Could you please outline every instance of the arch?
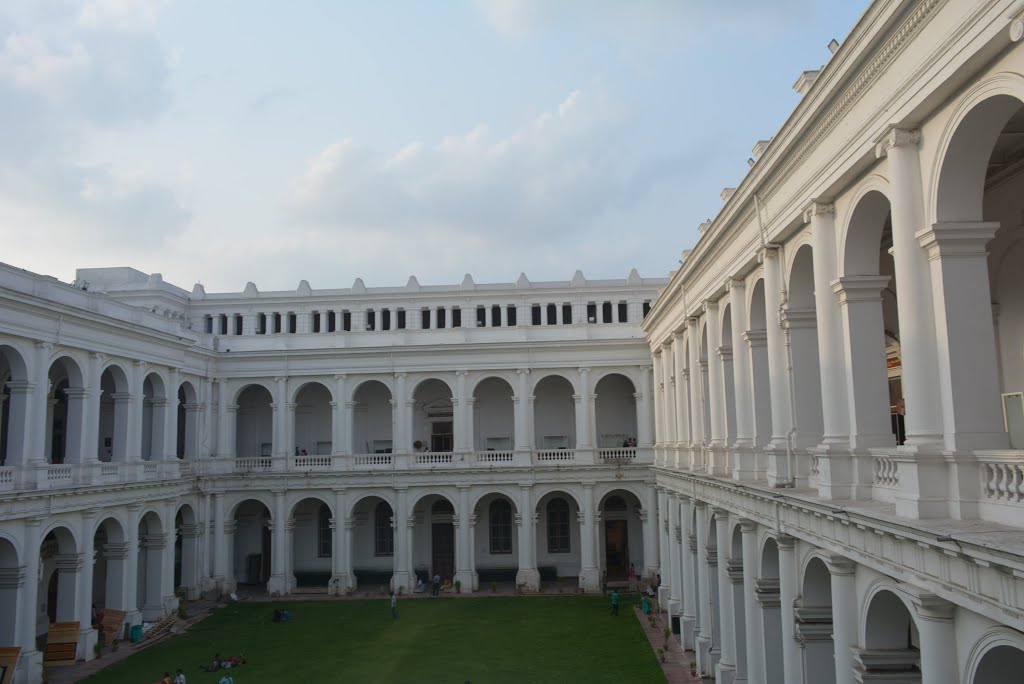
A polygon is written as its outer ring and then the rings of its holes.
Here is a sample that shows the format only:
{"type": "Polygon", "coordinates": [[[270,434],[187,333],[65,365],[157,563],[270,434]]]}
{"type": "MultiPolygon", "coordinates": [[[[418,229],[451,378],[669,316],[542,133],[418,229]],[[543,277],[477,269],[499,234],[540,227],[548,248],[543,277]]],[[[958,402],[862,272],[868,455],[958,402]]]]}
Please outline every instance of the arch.
{"type": "Polygon", "coordinates": [[[455,437],[461,415],[456,415],[453,391],[449,384],[441,379],[431,377],[420,380],[415,386],[411,395],[413,401],[411,434],[413,446],[416,450],[424,450],[434,452],[450,452],[456,450],[455,437]]]}
{"type": "Polygon", "coordinates": [[[764,289],[764,277],[758,277],[753,283],[749,289],[748,316],[748,330],[765,330],[767,327],[766,304],[764,289]]]}
{"type": "Polygon", "coordinates": [[[331,401],[337,401],[333,391],[326,380],[312,378],[310,379],[302,379],[292,391],[289,400],[292,403],[299,403],[299,394],[311,386],[319,386],[327,393],[331,401]]]}
{"type": "Polygon", "coordinates": [[[83,374],[79,363],[68,354],[59,353],[51,362],[48,372],[50,397],[45,419],[45,459],[51,463],[81,463],[83,455],[83,442],[85,423],[85,392],[83,374]]]}
{"type": "Polygon", "coordinates": [[[193,383],[189,380],[183,380],[179,382],[177,392],[180,402],[193,404],[198,402],[198,393],[193,383]]]}
{"type": "Polygon", "coordinates": [[[265,508],[272,519],[273,515],[273,510],[272,503],[265,494],[258,492],[247,492],[236,494],[237,499],[229,504],[225,507],[226,513],[225,518],[231,520],[236,518],[240,507],[247,502],[252,501],[260,504],[265,508]]]}
{"type": "Polygon", "coordinates": [[[290,568],[287,574],[287,588],[329,587],[333,572],[332,559],[334,552],[332,521],[337,524],[331,505],[322,497],[314,493],[299,493],[289,507],[288,519],[293,527],[287,556],[290,568]]]}
{"type": "MultiPolygon", "coordinates": [[[[421,492],[414,500],[410,499],[409,511],[413,511],[423,502],[428,499],[444,499],[454,510],[458,497],[449,492],[432,490],[421,492]]],[[[432,505],[436,502],[431,502],[432,505]]]]}
{"type": "Polygon", "coordinates": [[[157,370],[149,370],[144,377],[142,386],[143,392],[143,401],[142,422],[140,432],[140,455],[143,460],[162,460],[164,456],[164,434],[166,422],[166,412],[169,408],[169,398],[167,394],[165,380],[157,370]]]}
{"type": "MultiPolygon", "coordinates": [[[[766,536],[762,543],[760,555],[760,568],[759,591],[764,597],[772,596],[775,601],[762,603],[765,664],[766,682],[784,681],[784,670],[781,656],[783,644],[782,639],[782,631],[781,608],[778,600],[779,594],[779,555],[777,542],[772,536],[766,536]]],[[[787,606],[787,610],[792,608],[787,606]]]]}
{"type": "Polygon", "coordinates": [[[21,382],[27,381],[29,377],[28,368],[25,360],[26,356],[24,351],[20,349],[16,342],[12,341],[6,341],[0,344],[0,378],[21,382]],[[10,375],[5,378],[4,370],[9,371],[10,375]]]}
{"type": "Polygon", "coordinates": [[[254,388],[263,388],[271,398],[271,403],[277,389],[268,380],[258,379],[249,379],[242,382],[236,389],[233,394],[231,403],[236,405],[240,404],[240,399],[243,393],[254,388]]]}
{"type": "Polygon", "coordinates": [[[350,395],[346,399],[350,401],[357,401],[357,394],[367,386],[375,383],[381,385],[387,393],[389,400],[394,396],[393,376],[382,374],[378,375],[362,376],[359,382],[351,388],[350,395]]]}
{"type": "Polygon", "coordinates": [[[543,485],[535,487],[534,494],[535,508],[539,508],[540,502],[544,499],[553,495],[560,495],[565,497],[580,510],[582,510],[582,503],[579,496],[563,485],[557,484],[551,484],[549,485],[543,485]]]}
{"type": "Polygon", "coordinates": [[[574,398],[578,393],[573,382],[560,373],[550,372],[535,383],[533,391],[534,395],[534,431],[537,449],[574,449],[580,436],[576,434],[576,408],[574,398]]]}
{"type": "Polygon", "coordinates": [[[368,379],[359,383],[352,394],[353,409],[351,430],[353,450],[356,453],[390,453],[393,449],[393,392],[387,383],[377,379],[368,379]]]}
{"type": "Polygon", "coordinates": [[[487,489],[482,491],[473,498],[470,499],[470,511],[476,511],[480,505],[486,499],[500,496],[508,499],[512,505],[514,513],[519,514],[519,503],[517,499],[517,493],[500,486],[489,486],[487,489]]]}
{"type": "Polygon", "coordinates": [[[126,374],[123,368],[114,361],[106,364],[100,375],[100,408],[98,422],[98,442],[96,446],[98,459],[102,461],[125,462],[128,457],[128,433],[129,429],[131,388],[126,374]]]}
{"type": "Polygon", "coordinates": [[[108,376],[112,384],[113,392],[120,393],[127,393],[131,390],[127,374],[118,361],[108,361],[103,367],[101,371],[101,384],[103,376],[108,376]]]}
{"type": "Polygon", "coordinates": [[[609,372],[600,378],[594,385],[595,401],[595,429],[599,448],[616,448],[634,444],[637,437],[638,422],[635,383],[625,374],[618,372],[609,372]]]}
{"type": "Polygon", "coordinates": [[[184,591],[187,598],[196,598],[198,591],[198,578],[200,574],[198,562],[198,544],[199,528],[194,508],[191,503],[182,503],[176,507],[174,515],[174,549],[173,586],[184,591]]]}
{"type": "Polygon", "coordinates": [[[295,405],[293,414],[292,443],[287,445],[288,453],[303,456],[329,456],[334,452],[333,435],[334,412],[331,405],[334,401],[332,391],[322,383],[314,380],[305,382],[294,392],[292,401],[295,405]]]}
{"type": "Polygon", "coordinates": [[[904,598],[898,593],[885,587],[874,590],[865,602],[866,612],[863,624],[863,642],[865,650],[903,650],[920,647],[915,640],[916,623],[911,610],[904,598]]]}
{"type": "Polygon", "coordinates": [[[791,255],[788,273],[788,302],[790,307],[797,308],[808,308],[812,309],[815,307],[814,286],[813,249],[806,238],[799,241],[791,255]]]}
{"type": "MultiPolygon", "coordinates": [[[[232,587],[239,583],[269,588],[274,564],[275,551],[270,528],[270,524],[274,522],[273,509],[266,500],[264,494],[247,492],[240,495],[237,501],[225,508],[228,512],[227,519],[235,523],[228,542],[233,552],[228,555],[227,582],[232,587]]],[[[279,584],[274,588],[280,590],[287,589],[279,584]]]]}
{"type": "Polygon", "coordinates": [[[54,368],[56,367],[63,370],[71,387],[84,387],[84,375],[79,362],[71,355],[64,353],[58,353],[50,363],[50,373],[52,379],[54,368]]]}
{"type": "Polygon", "coordinates": [[[180,459],[188,458],[193,459],[197,455],[198,449],[198,414],[200,409],[197,392],[193,384],[186,380],[179,383],[177,391],[175,455],[180,459]]]}
{"type": "Polygon", "coordinates": [[[365,502],[377,499],[384,501],[394,510],[396,503],[393,490],[382,490],[368,490],[361,492],[359,496],[348,504],[348,509],[346,512],[346,517],[352,517],[355,513],[357,508],[365,502]]]}
{"type": "MultiPolygon", "coordinates": [[[[267,457],[273,456],[275,447],[273,426],[275,415],[273,394],[261,383],[248,383],[236,393],[235,436],[235,455],[240,458],[267,457]]],[[[279,443],[284,447],[283,436],[278,434],[279,443]]]]}
{"type": "MultiPolygon", "coordinates": [[[[18,644],[16,627],[19,623],[18,617],[18,587],[10,582],[5,582],[0,587],[0,614],[8,616],[0,622],[0,643],[7,644],[18,644]]],[[[18,550],[12,540],[5,536],[0,536],[0,571],[6,576],[16,577],[20,567],[18,550]]]]}
{"type": "Polygon", "coordinates": [[[308,500],[313,500],[318,502],[327,506],[333,517],[335,514],[334,507],[327,498],[315,492],[299,492],[293,494],[290,501],[286,504],[288,513],[287,519],[294,519],[298,506],[308,500]]]}
{"type": "Polygon", "coordinates": [[[891,208],[887,185],[883,184],[879,178],[873,177],[854,194],[848,220],[841,234],[839,262],[841,276],[868,275],[879,275],[879,247],[882,242],[883,232],[889,217],[891,208]]]}
{"type": "Polygon", "coordinates": [[[971,684],[1013,684],[1020,680],[1020,674],[1024,669],[1024,635],[1006,626],[998,626],[986,630],[973,645],[966,659],[962,681],[971,684]]]}
{"type": "Polygon", "coordinates": [[[424,385],[428,385],[430,383],[438,383],[446,389],[450,395],[454,396],[455,390],[448,381],[434,375],[430,375],[419,379],[418,379],[415,384],[411,387],[410,396],[414,398],[418,392],[422,390],[424,385]]]}
{"type": "Polygon", "coordinates": [[[470,396],[475,396],[477,392],[477,388],[486,381],[493,379],[502,380],[514,390],[517,386],[517,378],[515,372],[496,370],[487,370],[482,372],[472,372],[467,378],[470,396]]]}
{"type": "Polygon", "coordinates": [[[504,377],[497,375],[489,375],[475,384],[472,393],[474,401],[472,408],[474,415],[472,423],[473,430],[471,450],[501,451],[514,449],[520,446],[515,443],[515,421],[514,412],[515,392],[512,384],[504,377]]]}
{"type": "MultiPolygon", "coordinates": [[[[78,557],[82,546],[79,538],[73,527],[61,519],[51,522],[43,532],[39,549],[41,567],[38,587],[40,603],[45,603],[45,611],[51,622],[73,621],[75,617],[78,591],[78,557]]],[[[36,578],[26,578],[26,582],[36,581],[36,578]]]]}
{"type": "Polygon", "coordinates": [[[964,95],[942,133],[937,151],[934,176],[929,191],[929,212],[933,222],[982,221],[984,188],[988,164],[995,145],[1005,126],[1024,103],[1024,76],[1011,73],[1001,73],[979,83],[964,95]]]}

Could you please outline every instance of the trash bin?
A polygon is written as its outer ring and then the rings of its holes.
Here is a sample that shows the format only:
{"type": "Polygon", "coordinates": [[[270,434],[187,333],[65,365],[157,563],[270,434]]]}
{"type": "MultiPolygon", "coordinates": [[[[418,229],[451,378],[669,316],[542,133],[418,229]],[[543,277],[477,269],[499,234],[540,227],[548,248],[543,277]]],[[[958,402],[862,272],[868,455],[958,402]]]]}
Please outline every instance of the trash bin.
{"type": "Polygon", "coordinates": [[[141,642],[143,634],[143,628],[141,624],[132,625],[130,631],[130,640],[132,644],[141,642]]]}

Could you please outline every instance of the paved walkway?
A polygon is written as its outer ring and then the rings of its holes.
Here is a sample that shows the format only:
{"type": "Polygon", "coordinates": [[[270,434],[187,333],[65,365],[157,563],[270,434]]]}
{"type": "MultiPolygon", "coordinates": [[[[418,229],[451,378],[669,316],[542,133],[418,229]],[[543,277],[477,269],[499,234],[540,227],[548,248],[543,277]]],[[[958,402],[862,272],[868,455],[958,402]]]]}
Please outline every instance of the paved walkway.
{"type": "MultiPolygon", "coordinates": [[[[691,676],[689,670],[690,663],[694,658],[693,652],[682,649],[678,635],[672,635],[669,640],[668,647],[665,651],[665,659],[662,666],[668,684],[684,684],[704,681],[699,677],[691,676]]],[[[663,648],[665,643],[664,634],[667,618],[667,613],[654,613],[654,625],[650,624],[648,617],[643,615],[639,606],[634,606],[634,612],[642,627],[651,645],[652,650],[663,648]]]]}

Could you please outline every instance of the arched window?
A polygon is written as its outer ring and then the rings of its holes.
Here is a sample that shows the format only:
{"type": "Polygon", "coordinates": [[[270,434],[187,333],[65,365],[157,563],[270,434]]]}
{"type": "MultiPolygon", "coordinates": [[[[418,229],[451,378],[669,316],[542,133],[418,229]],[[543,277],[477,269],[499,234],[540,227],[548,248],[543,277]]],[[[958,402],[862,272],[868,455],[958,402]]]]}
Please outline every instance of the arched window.
{"type": "Polygon", "coordinates": [[[624,498],[617,495],[612,495],[606,500],[604,506],[604,511],[614,511],[618,512],[627,510],[627,504],[624,498]]]}
{"type": "Polygon", "coordinates": [[[496,499],[491,503],[489,513],[490,537],[490,554],[512,554],[512,515],[510,503],[504,499],[496,499]]]}
{"type": "Polygon", "coordinates": [[[570,553],[569,518],[569,505],[563,498],[554,498],[547,504],[547,544],[549,553],[570,553]]]}
{"type": "Polygon", "coordinates": [[[318,514],[318,558],[330,558],[332,555],[331,512],[329,508],[326,504],[321,504],[318,514]]]}
{"type": "Polygon", "coordinates": [[[394,532],[391,523],[392,511],[390,505],[382,501],[377,506],[375,510],[374,521],[375,556],[392,556],[394,551],[394,532]]]}

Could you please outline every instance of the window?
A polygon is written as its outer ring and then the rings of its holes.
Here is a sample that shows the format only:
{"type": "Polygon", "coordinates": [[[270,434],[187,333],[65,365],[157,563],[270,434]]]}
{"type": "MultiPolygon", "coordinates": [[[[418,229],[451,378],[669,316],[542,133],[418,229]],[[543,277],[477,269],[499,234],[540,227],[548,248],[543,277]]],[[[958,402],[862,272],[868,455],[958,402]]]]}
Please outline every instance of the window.
{"type": "Polygon", "coordinates": [[[651,308],[651,303],[649,300],[643,302],[642,315],[646,318],[651,308]]]}
{"type": "Polygon", "coordinates": [[[228,316],[223,313],[220,317],[220,335],[228,335],[228,316]]]}
{"type": "Polygon", "coordinates": [[[204,318],[205,332],[208,334],[213,334],[213,319],[212,315],[206,315],[204,318]]]}
{"type": "Polygon", "coordinates": [[[506,326],[517,326],[517,310],[515,305],[508,305],[506,308],[506,326]]]}
{"type": "Polygon", "coordinates": [[[368,331],[372,331],[375,329],[376,319],[376,312],[371,309],[366,310],[365,329],[368,331]]]}
{"type": "Polygon", "coordinates": [[[452,327],[455,328],[461,327],[462,323],[461,318],[461,309],[458,307],[453,307],[452,312],[452,327]]]}
{"type": "Polygon", "coordinates": [[[267,319],[266,314],[260,313],[257,317],[257,321],[256,334],[262,335],[266,333],[267,319]]]}
{"type": "Polygon", "coordinates": [[[292,334],[296,333],[297,329],[297,315],[294,313],[288,313],[288,333],[292,334]]]}
{"type": "Polygon", "coordinates": [[[510,503],[504,499],[496,499],[491,503],[489,514],[490,536],[490,554],[512,554],[512,516],[510,503]]]}
{"type": "Polygon", "coordinates": [[[612,307],[611,302],[604,302],[602,305],[602,323],[609,323],[613,322],[612,317],[612,307]]]}
{"type": "Polygon", "coordinates": [[[273,333],[279,333],[282,331],[281,324],[281,313],[273,313],[273,333]]]}
{"type": "Polygon", "coordinates": [[[320,318],[320,311],[313,311],[311,315],[312,319],[312,333],[321,333],[320,318]]]}
{"type": "Polygon", "coordinates": [[[587,323],[597,323],[597,308],[595,303],[587,303],[587,323]]]}
{"type": "Polygon", "coordinates": [[[336,323],[336,313],[333,311],[329,311],[327,315],[327,332],[331,333],[335,332],[337,328],[336,323]]]}
{"type": "Polygon", "coordinates": [[[557,324],[557,307],[554,303],[546,305],[546,325],[553,325],[557,324]]]}
{"type": "Polygon", "coordinates": [[[398,309],[396,313],[396,329],[406,329],[406,313],[404,309],[398,309]]]}
{"type": "Polygon", "coordinates": [[[376,506],[374,519],[375,556],[392,556],[394,551],[394,533],[391,523],[392,511],[390,505],[382,501],[376,506]]]}
{"type": "Polygon", "coordinates": [[[486,306],[478,306],[476,310],[476,323],[477,327],[484,327],[486,324],[486,306]]]}
{"type": "Polygon", "coordinates": [[[563,498],[554,498],[547,504],[547,544],[549,553],[570,553],[569,524],[569,505],[563,498]]]}
{"type": "Polygon", "coordinates": [[[391,330],[391,313],[389,309],[385,308],[381,310],[381,330],[391,330]]]}
{"type": "Polygon", "coordinates": [[[572,305],[569,303],[563,303],[562,308],[562,324],[572,324],[572,305]]]}
{"type": "Polygon", "coordinates": [[[243,334],[243,319],[242,315],[236,314],[234,316],[234,334],[239,336],[243,334]]]}
{"type": "Polygon", "coordinates": [[[618,303],[618,322],[623,323],[628,322],[628,308],[626,302],[623,301],[618,303]]]}
{"type": "Polygon", "coordinates": [[[491,312],[492,326],[496,327],[500,327],[502,318],[501,313],[501,309],[500,305],[493,305],[491,308],[491,312]]]}
{"type": "Polygon", "coordinates": [[[351,312],[347,310],[343,310],[342,315],[342,323],[344,331],[351,331],[351,312]]]}
{"type": "Polygon", "coordinates": [[[329,507],[325,504],[321,504],[318,515],[318,558],[329,558],[332,556],[331,513],[329,507]]]}
{"type": "Polygon", "coordinates": [[[441,329],[445,328],[447,323],[446,320],[446,311],[444,307],[437,307],[436,312],[437,327],[441,329]]]}
{"type": "Polygon", "coordinates": [[[540,304],[534,304],[531,308],[531,319],[532,325],[541,325],[542,319],[542,312],[540,304]]]}

